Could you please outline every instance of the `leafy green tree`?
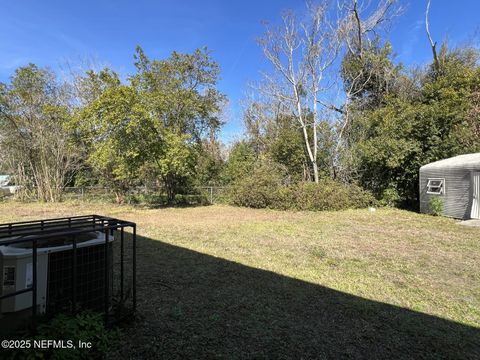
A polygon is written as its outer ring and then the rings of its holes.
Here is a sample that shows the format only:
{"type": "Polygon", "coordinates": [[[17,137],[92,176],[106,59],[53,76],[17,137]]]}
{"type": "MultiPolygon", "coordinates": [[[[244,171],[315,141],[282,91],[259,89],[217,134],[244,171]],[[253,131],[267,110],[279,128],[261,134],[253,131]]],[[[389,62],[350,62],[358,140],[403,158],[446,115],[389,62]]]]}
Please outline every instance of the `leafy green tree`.
{"type": "Polygon", "coordinates": [[[268,150],[271,159],[282,166],[286,169],[289,179],[294,182],[303,180],[306,177],[308,177],[309,168],[301,133],[297,129],[291,128],[282,128],[276,135],[270,144],[268,150]]]}
{"type": "Polygon", "coordinates": [[[87,161],[97,172],[101,178],[101,182],[112,189],[116,195],[117,202],[122,203],[127,190],[138,181],[138,170],[147,158],[148,151],[156,150],[149,148],[148,140],[149,134],[145,126],[148,122],[148,114],[140,103],[137,95],[131,87],[123,85],[117,85],[107,89],[95,100],[88,106],[81,110],[78,114],[74,125],[79,129],[82,141],[86,144],[88,151],[87,161]]]}
{"type": "Polygon", "coordinates": [[[195,166],[195,186],[212,185],[210,186],[220,185],[222,181],[221,177],[225,162],[222,157],[221,148],[221,144],[216,140],[204,140],[200,145],[196,146],[195,153],[197,154],[196,158],[197,158],[195,166]]]}
{"type": "Polygon", "coordinates": [[[234,144],[231,150],[226,164],[223,171],[222,177],[225,183],[227,184],[242,178],[247,175],[252,173],[257,159],[257,156],[251,143],[247,141],[243,140],[234,144]]]}
{"type": "Polygon", "coordinates": [[[220,71],[218,64],[211,57],[209,51],[205,48],[196,50],[190,54],[183,54],[175,52],[166,60],[152,60],[148,58],[142,49],[138,47],[135,55],[137,72],[131,79],[131,85],[140,96],[143,105],[151,115],[150,123],[152,129],[159,134],[166,133],[163,144],[164,148],[161,152],[157,162],[159,173],[169,197],[173,201],[174,194],[180,190],[187,191],[188,184],[192,185],[196,183],[194,175],[201,175],[206,181],[212,181],[214,176],[206,176],[202,166],[211,166],[212,171],[215,167],[214,154],[207,144],[215,144],[216,135],[222,124],[220,117],[222,109],[226,99],[216,88],[220,71]],[[166,160],[165,156],[178,156],[181,161],[185,161],[185,167],[174,159],[166,160]],[[204,155],[213,155],[209,159],[214,161],[208,165],[204,155]],[[203,171],[203,173],[196,174],[196,171],[203,171]]]}
{"type": "Polygon", "coordinates": [[[205,49],[196,51],[192,54],[181,54],[174,52],[171,57],[165,60],[149,60],[141,48],[137,48],[136,63],[137,73],[130,77],[128,84],[122,84],[116,74],[108,70],[97,73],[89,72],[80,83],[88,90],[89,95],[86,99],[87,104],[79,113],[75,125],[79,130],[80,137],[88,150],[88,161],[101,175],[103,181],[111,186],[117,194],[117,201],[123,201],[124,195],[132,186],[159,178],[171,202],[177,192],[187,190],[194,182],[196,162],[207,138],[214,140],[221,123],[219,116],[225,97],[215,89],[219,71],[218,67],[205,49]]]}
{"type": "Polygon", "coordinates": [[[478,64],[478,51],[466,48],[449,51],[444,48],[440,54],[440,69],[435,69],[435,76],[431,76],[433,68],[429,68],[423,75],[415,90],[410,95],[403,92],[393,93],[386,97],[384,105],[364,112],[358,118],[352,131],[363,135],[355,141],[354,148],[359,160],[362,183],[380,196],[386,191],[394,190],[398,193],[400,202],[403,206],[416,207],[418,203],[418,173],[420,166],[430,162],[460,154],[479,151],[478,129],[480,123],[478,90],[480,86],[480,68],[478,64]]]}
{"type": "Polygon", "coordinates": [[[362,43],[363,48],[362,52],[347,52],[342,60],[341,69],[341,74],[344,86],[344,90],[350,95],[355,107],[363,109],[374,108],[380,106],[384,98],[389,94],[397,91],[398,85],[397,83],[402,69],[402,65],[395,65],[392,60],[392,45],[388,42],[381,44],[378,36],[371,42],[362,43]]]}
{"type": "Polygon", "coordinates": [[[171,129],[181,134],[189,134],[194,142],[199,142],[206,137],[213,137],[222,125],[220,118],[222,107],[227,98],[216,89],[220,70],[218,65],[211,57],[209,51],[205,48],[196,50],[191,54],[183,54],[175,52],[166,60],[150,60],[141,48],[137,47],[135,56],[137,72],[131,79],[131,84],[141,96],[142,102],[151,113],[156,128],[162,127],[171,129]]]}
{"type": "Polygon", "coordinates": [[[194,169],[195,155],[191,146],[188,141],[191,135],[179,134],[167,130],[163,132],[162,141],[161,153],[156,159],[158,175],[162,178],[165,185],[169,201],[172,202],[178,189],[179,189],[187,182],[187,178],[194,175],[194,169]]]}

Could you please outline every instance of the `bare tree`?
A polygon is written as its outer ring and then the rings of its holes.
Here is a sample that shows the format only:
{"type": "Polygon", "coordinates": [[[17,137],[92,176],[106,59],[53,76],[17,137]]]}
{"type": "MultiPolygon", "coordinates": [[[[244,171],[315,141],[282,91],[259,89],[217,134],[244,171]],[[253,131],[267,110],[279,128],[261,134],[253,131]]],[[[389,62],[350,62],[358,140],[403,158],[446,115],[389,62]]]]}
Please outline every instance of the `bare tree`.
{"type": "Polygon", "coordinates": [[[262,90],[262,84],[249,83],[251,90],[242,102],[243,110],[243,119],[247,135],[254,145],[256,152],[259,153],[267,150],[269,143],[269,139],[275,138],[278,131],[278,118],[288,110],[284,108],[282,101],[274,97],[266,96],[262,90]]]}
{"type": "Polygon", "coordinates": [[[260,41],[265,56],[269,60],[280,77],[265,75],[268,86],[264,89],[279,100],[297,121],[303,135],[305,147],[312,170],[314,182],[318,182],[319,178],[318,163],[318,146],[317,129],[319,122],[318,106],[320,93],[326,89],[323,83],[327,71],[332,65],[336,59],[341,45],[338,29],[328,18],[328,8],[325,3],[318,5],[308,5],[308,15],[305,21],[298,21],[293,12],[286,12],[282,17],[282,26],[274,29],[269,29],[260,41]]]}
{"type": "Polygon", "coordinates": [[[357,0],[350,0],[337,4],[339,15],[342,18],[340,22],[341,26],[340,30],[347,47],[347,51],[362,58],[364,50],[368,47],[371,42],[371,35],[376,35],[381,24],[386,23],[401,12],[402,8],[397,5],[397,0],[382,0],[377,3],[375,8],[371,9],[371,2],[360,2],[357,0]]]}
{"type": "Polygon", "coordinates": [[[266,57],[273,66],[274,74],[264,74],[266,86],[260,88],[263,92],[282,104],[282,109],[292,115],[297,122],[304,139],[306,152],[315,182],[319,181],[318,152],[321,145],[318,135],[319,124],[323,121],[329,122],[336,131],[337,144],[332,155],[332,167],[335,172],[337,154],[341,146],[345,131],[350,121],[350,103],[370,79],[368,72],[373,69],[360,69],[358,73],[352,76],[347,87],[341,82],[338,59],[348,53],[363,59],[366,42],[370,42],[370,35],[375,34],[376,29],[398,10],[393,11],[396,0],[381,1],[372,11],[368,6],[355,0],[348,0],[337,4],[337,11],[331,8],[328,1],[324,0],[317,4],[307,3],[307,15],[300,20],[290,11],[283,14],[281,26],[269,28],[259,42],[266,57]],[[336,88],[341,90],[340,101],[331,100],[336,88]]]}
{"type": "Polygon", "coordinates": [[[336,144],[332,157],[334,177],[347,171],[341,168],[340,156],[345,156],[346,148],[345,139],[346,131],[352,122],[352,105],[356,101],[356,106],[361,108],[362,104],[358,103],[360,94],[365,90],[374,77],[381,76],[385,85],[385,91],[388,92],[389,80],[394,77],[393,68],[386,67],[384,63],[377,63],[368,57],[374,47],[374,41],[379,35],[380,30],[402,11],[396,0],[380,0],[372,10],[371,2],[360,2],[355,0],[338,3],[339,18],[341,17],[339,31],[346,49],[343,56],[354,60],[363,66],[357,66],[354,72],[349,74],[349,80],[344,79],[341,97],[341,101],[334,103],[319,102],[326,108],[341,115],[337,117],[336,126],[336,144]]]}

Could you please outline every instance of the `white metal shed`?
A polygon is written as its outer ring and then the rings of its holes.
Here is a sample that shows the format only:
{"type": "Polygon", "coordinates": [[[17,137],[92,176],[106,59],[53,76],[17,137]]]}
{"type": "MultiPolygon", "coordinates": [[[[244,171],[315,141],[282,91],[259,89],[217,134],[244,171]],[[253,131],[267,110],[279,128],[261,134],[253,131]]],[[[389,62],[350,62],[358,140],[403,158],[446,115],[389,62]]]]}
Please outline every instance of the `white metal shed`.
{"type": "Polygon", "coordinates": [[[443,215],[456,218],[463,219],[475,218],[480,220],[480,153],[474,153],[461,155],[438,161],[425,165],[420,168],[419,190],[420,200],[420,212],[427,213],[431,212],[430,205],[432,197],[441,197],[443,200],[443,215]]]}

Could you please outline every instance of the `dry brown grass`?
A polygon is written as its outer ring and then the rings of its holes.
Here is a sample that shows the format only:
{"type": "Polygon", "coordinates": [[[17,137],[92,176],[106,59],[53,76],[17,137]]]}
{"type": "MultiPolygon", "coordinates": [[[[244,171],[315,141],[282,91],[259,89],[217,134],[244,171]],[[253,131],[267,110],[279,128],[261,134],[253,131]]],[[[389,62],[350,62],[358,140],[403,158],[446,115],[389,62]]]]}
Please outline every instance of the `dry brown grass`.
{"type": "Polygon", "coordinates": [[[143,237],[139,243],[139,302],[140,320],[134,328],[127,331],[130,337],[137,339],[130,352],[121,352],[126,357],[193,357],[250,358],[312,356],[355,356],[365,351],[363,341],[367,343],[369,357],[392,356],[410,348],[412,355],[440,357],[450,348],[453,355],[457,354],[461,341],[465,357],[478,354],[480,341],[480,228],[460,227],[453,219],[439,218],[393,209],[381,209],[373,213],[363,210],[349,210],[340,212],[298,213],[216,206],[188,208],[144,209],[106,204],[81,203],[41,204],[0,203],[0,222],[92,213],[115,216],[137,222],[139,235],[143,237]],[[370,342],[378,341],[377,334],[383,334],[382,350],[372,351],[370,342]],[[323,308],[338,315],[332,319],[313,303],[327,301],[323,308]],[[330,323],[320,325],[309,322],[316,316],[330,323]],[[313,333],[324,338],[317,343],[311,337],[313,333]],[[295,351],[288,350],[295,341],[300,341],[295,351]],[[346,309],[337,309],[339,303],[349,304],[346,309]],[[341,338],[344,333],[349,333],[350,340],[341,338]],[[352,324],[342,325],[350,316],[352,324]]]}

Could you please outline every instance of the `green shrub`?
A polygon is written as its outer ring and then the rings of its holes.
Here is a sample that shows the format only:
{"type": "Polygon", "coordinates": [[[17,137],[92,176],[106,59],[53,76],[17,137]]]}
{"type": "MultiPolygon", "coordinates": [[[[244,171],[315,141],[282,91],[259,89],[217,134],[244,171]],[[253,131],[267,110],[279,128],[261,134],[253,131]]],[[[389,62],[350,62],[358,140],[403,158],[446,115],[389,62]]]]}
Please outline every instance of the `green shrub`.
{"type": "Polygon", "coordinates": [[[372,195],[356,185],[347,185],[328,179],[323,179],[318,183],[306,182],[302,182],[289,187],[290,193],[287,198],[290,203],[284,204],[281,208],[300,210],[310,210],[314,211],[333,210],[341,210],[349,208],[359,208],[366,207],[374,203],[375,201],[372,195]]]}
{"type": "Polygon", "coordinates": [[[382,206],[391,207],[395,207],[398,203],[400,199],[400,196],[398,192],[395,188],[388,188],[383,191],[381,200],[380,200],[379,204],[382,206]]]}
{"type": "Polygon", "coordinates": [[[353,184],[347,185],[328,179],[323,179],[319,183],[307,182],[302,182],[288,186],[282,185],[270,174],[262,174],[262,176],[256,175],[245,178],[231,189],[231,204],[242,206],[258,208],[268,208],[284,210],[308,210],[312,211],[333,210],[340,210],[350,208],[361,208],[375,204],[375,200],[372,194],[353,184]]]}
{"type": "Polygon", "coordinates": [[[58,315],[52,319],[38,325],[36,335],[26,334],[18,338],[31,341],[32,345],[29,349],[13,349],[8,351],[5,358],[14,359],[51,359],[55,360],[66,359],[70,360],[85,359],[100,359],[104,358],[112,342],[116,340],[119,335],[117,331],[112,330],[105,328],[103,316],[100,314],[89,312],[84,312],[74,316],[70,316],[63,314],[58,315]],[[65,347],[68,345],[67,341],[71,341],[76,348],[53,348],[41,349],[33,347],[33,340],[64,340],[65,347]],[[91,348],[78,348],[79,341],[91,343],[91,348]]]}
{"type": "Polygon", "coordinates": [[[434,196],[430,198],[429,203],[430,211],[431,215],[435,216],[439,216],[443,214],[444,206],[444,202],[443,197],[438,196],[434,196]]]}
{"type": "Polygon", "coordinates": [[[230,202],[234,205],[255,208],[263,208],[270,207],[275,201],[276,192],[278,187],[278,184],[269,181],[269,179],[260,179],[253,177],[243,178],[243,181],[237,181],[230,189],[230,202]]]}
{"type": "Polygon", "coordinates": [[[271,207],[276,201],[278,191],[281,185],[281,178],[280,174],[272,164],[267,163],[263,163],[253,171],[252,175],[247,175],[235,181],[229,189],[229,202],[234,205],[255,208],[264,208],[271,207]]]}

